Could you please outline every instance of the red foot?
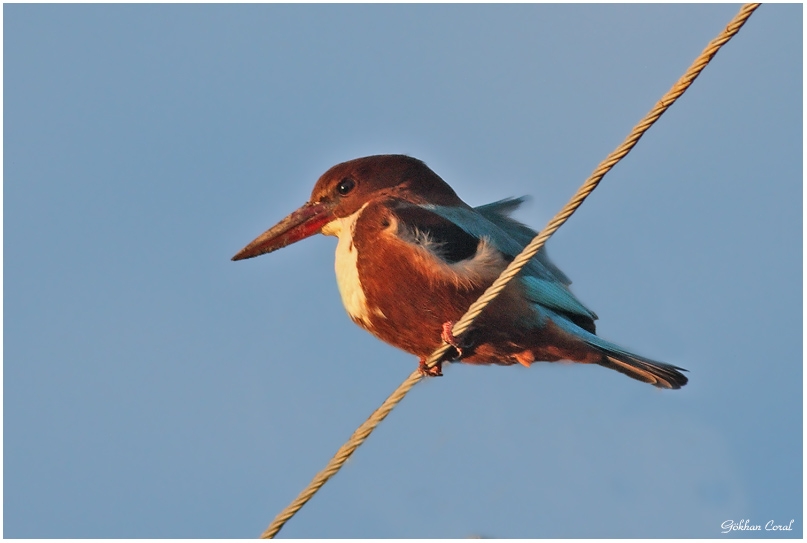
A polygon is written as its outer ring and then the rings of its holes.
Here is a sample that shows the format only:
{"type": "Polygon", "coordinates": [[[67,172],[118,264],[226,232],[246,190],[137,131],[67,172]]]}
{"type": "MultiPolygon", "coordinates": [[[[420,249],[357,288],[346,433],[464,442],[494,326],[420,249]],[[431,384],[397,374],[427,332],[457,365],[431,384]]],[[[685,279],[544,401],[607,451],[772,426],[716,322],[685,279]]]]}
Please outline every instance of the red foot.
{"type": "MultiPolygon", "coordinates": [[[[442,325],[441,338],[444,342],[453,347],[457,352],[456,359],[462,357],[463,351],[459,344],[458,340],[453,334],[454,321],[447,321],[442,325]]],[[[430,368],[425,364],[425,359],[420,360],[419,370],[422,376],[442,376],[442,360],[430,368]]]]}
{"type": "Polygon", "coordinates": [[[443,376],[441,368],[443,362],[439,362],[435,365],[431,367],[427,367],[425,359],[420,359],[419,369],[420,375],[428,376],[432,377],[443,376]]]}
{"type": "Polygon", "coordinates": [[[457,339],[453,334],[454,321],[446,321],[442,326],[441,339],[446,343],[452,346],[457,352],[457,358],[461,358],[463,353],[462,348],[461,348],[457,339]]]}

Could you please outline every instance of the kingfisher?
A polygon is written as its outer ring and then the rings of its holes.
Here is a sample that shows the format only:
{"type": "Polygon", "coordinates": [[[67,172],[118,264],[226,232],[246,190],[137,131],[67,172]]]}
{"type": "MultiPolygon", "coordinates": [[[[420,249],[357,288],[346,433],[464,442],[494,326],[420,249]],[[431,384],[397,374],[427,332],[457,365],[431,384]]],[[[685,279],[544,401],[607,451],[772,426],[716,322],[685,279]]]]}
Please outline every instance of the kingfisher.
{"type": "Polygon", "coordinates": [[[452,333],[453,325],[536,235],[535,231],[509,216],[525,199],[510,198],[473,208],[460,199],[453,189],[421,160],[404,155],[375,155],[348,161],[329,168],[316,182],[309,201],[244,247],[231,260],[246,259],[269,253],[318,233],[338,237],[335,258],[335,271],[342,302],[351,320],[380,339],[420,358],[420,370],[424,375],[440,376],[442,361],[458,361],[469,364],[530,365],[537,361],[567,361],[604,366],[660,388],[678,389],[688,382],[682,368],[641,357],[595,335],[595,313],[584,306],[570,291],[571,280],[551,262],[543,248],[474,321],[473,325],[458,339],[452,333]],[[424,360],[445,341],[452,346],[439,364],[429,368],[424,360]]]}

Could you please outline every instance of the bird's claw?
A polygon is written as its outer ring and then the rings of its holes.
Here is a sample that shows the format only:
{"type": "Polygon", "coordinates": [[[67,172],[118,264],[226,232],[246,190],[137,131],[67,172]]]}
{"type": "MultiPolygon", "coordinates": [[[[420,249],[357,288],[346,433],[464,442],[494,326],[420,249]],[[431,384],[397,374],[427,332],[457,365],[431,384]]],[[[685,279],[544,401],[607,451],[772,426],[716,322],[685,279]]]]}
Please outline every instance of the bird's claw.
{"type": "Polygon", "coordinates": [[[441,338],[445,343],[451,346],[456,350],[457,354],[456,358],[458,359],[462,357],[463,351],[459,344],[458,339],[453,335],[453,331],[454,321],[448,321],[442,324],[441,338]]]}
{"type": "Polygon", "coordinates": [[[419,366],[419,371],[421,375],[430,377],[434,377],[443,376],[441,368],[442,366],[442,362],[439,362],[432,367],[428,367],[425,359],[421,359],[419,366]]]}
{"type": "MultiPolygon", "coordinates": [[[[453,327],[455,323],[452,321],[447,321],[442,325],[441,338],[444,342],[454,348],[457,352],[455,359],[462,357],[463,351],[459,344],[458,340],[453,334],[453,327]]],[[[425,359],[420,359],[419,371],[421,375],[433,377],[442,376],[442,360],[433,366],[432,367],[428,367],[425,359]]]]}

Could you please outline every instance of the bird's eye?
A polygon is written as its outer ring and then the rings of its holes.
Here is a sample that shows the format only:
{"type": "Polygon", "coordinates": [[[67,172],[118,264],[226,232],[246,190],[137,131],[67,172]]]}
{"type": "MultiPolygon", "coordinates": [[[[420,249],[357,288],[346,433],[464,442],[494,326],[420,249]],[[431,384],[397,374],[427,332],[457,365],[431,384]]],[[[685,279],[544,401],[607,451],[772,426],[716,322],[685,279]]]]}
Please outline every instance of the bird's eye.
{"type": "Polygon", "coordinates": [[[355,186],[355,181],[349,178],[345,178],[337,185],[336,189],[339,194],[344,196],[345,195],[352,191],[355,186]]]}

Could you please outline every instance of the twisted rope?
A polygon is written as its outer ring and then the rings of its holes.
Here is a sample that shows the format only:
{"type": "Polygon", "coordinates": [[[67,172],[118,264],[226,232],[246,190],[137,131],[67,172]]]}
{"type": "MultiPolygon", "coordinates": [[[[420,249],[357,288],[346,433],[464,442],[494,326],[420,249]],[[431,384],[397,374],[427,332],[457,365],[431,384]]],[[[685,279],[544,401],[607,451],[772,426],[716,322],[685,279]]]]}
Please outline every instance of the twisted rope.
{"type": "MultiPolygon", "coordinates": [[[[634,128],[621,145],[604,159],[566,205],[508,266],[497,279],[454,325],[453,334],[458,338],[469,328],[474,320],[536,254],[553,233],[569,218],[596,187],[608,171],[630,152],[642,136],[679,97],[683,94],[724,44],[728,42],[741,28],[759,4],[746,4],[719,35],[710,42],[685,73],[634,128]]],[[[422,378],[421,373],[416,369],[353,434],[294,501],[278,515],[260,537],[273,538],[290,518],[305,505],[322,486],[335,474],[375,428],[422,378]]],[[[432,367],[439,362],[451,346],[443,343],[426,361],[427,367],[432,367]]]]}

